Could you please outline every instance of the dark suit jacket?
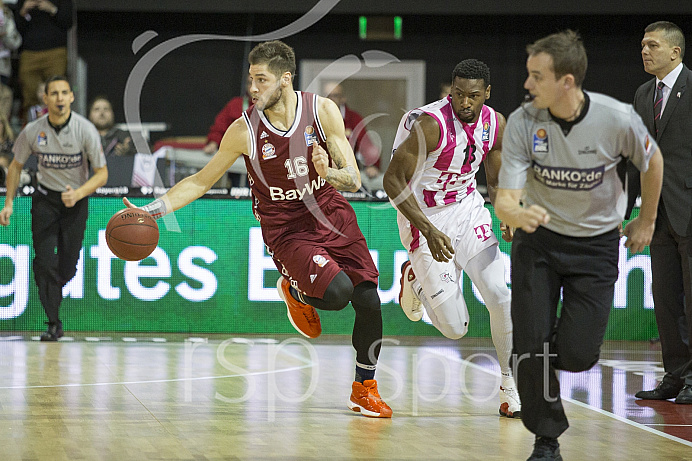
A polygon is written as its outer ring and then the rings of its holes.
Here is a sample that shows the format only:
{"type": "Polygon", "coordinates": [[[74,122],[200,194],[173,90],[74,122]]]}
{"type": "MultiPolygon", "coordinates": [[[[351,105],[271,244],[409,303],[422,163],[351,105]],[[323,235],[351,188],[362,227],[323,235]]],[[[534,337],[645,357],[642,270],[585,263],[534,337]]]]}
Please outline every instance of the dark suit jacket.
{"type": "MultiPolygon", "coordinates": [[[[655,78],[641,85],[635,94],[634,107],[659,145],[664,161],[664,177],[661,197],[669,220],[676,233],[682,236],[688,236],[692,230],[689,228],[692,221],[692,72],[683,63],[683,68],[673,87],[665,106],[657,135],[654,126],[654,102],[655,78]]],[[[629,194],[632,195],[632,187],[629,194]]]]}

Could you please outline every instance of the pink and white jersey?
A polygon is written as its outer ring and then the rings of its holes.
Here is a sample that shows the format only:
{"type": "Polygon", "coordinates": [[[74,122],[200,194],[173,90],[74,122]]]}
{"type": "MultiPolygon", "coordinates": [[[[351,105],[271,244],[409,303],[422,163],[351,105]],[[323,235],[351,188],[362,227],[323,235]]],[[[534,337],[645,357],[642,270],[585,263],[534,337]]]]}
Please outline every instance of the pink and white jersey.
{"type": "Polygon", "coordinates": [[[448,97],[412,110],[405,114],[399,125],[395,139],[393,151],[407,138],[416,119],[423,114],[427,114],[436,120],[440,128],[441,136],[438,144],[434,151],[430,152],[422,167],[417,169],[408,186],[414,193],[422,210],[444,206],[461,201],[476,189],[475,175],[481,163],[496,142],[498,121],[495,110],[483,104],[478,120],[473,124],[464,123],[455,115],[451,102],[451,97],[448,97]]]}

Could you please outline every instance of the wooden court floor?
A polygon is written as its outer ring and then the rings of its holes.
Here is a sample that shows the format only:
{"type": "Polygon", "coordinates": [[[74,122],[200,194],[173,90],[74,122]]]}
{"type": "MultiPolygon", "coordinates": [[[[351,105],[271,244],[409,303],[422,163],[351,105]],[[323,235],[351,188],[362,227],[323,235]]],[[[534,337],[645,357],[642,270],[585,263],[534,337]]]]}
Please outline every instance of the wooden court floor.
{"type": "MultiPolygon", "coordinates": [[[[531,451],[533,438],[520,421],[498,417],[499,368],[490,341],[466,337],[459,341],[386,337],[377,374],[381,394],[394,411],[393,419],[369,419],[348,410],[345,404],[351,389],[354,354],[348,337],[332,336],[309,342],[294,336],[227,336],[151,335],[125,336],[121,334],[76,335],[56,343],[41,343],[27,333],[0,335],[0,460],[422,460],[525,460],[531,451]]],[[[560,439],[564,460],[692,460],[692,407],[666,402],[644,402],[633,399],[635,391],[653,387],[661,375],[660,354],[646,343],[606,342],[600,362],[591,371],[578,374],[562,373],[562,395],[571,426],[560,439]]]]}

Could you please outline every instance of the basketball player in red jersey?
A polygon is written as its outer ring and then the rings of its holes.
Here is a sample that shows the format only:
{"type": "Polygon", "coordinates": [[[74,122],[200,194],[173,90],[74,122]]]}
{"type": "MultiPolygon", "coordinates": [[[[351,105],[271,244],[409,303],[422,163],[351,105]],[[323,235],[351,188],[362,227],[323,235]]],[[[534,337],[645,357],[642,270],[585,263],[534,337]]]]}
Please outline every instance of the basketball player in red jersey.
{"type": "MultiPolygon", "coordinates": [[[[336,104],[327,98],[294,90],[293,83],[296,67],[293,49],[279,40],[258,44],[249,54],[251,86],[250,90],[254,105],[228,128],[216,153],[202,170],[178,183],[164,195],[143,208],[157,219],[192,202],[209,190],[239,156],[244,155],[253,199],[253,212],[261,225],[264,241],[281,275],[277,284],[280,295],[287,305],[289,320],[300,333],[309,338],[315,338],[321,334],[321,324],[316,309],[341,310],[351,302],[356,314],[352,340],[356,353],[356,368],[349,408],[370,417],[391,417],[393,411],[379,396],[374,374],[382,337],[382,322],[377,285],[378,272],[370,256],[364,237],[359,229],[353,209],[337,190],[357,191],[362,184],[353,152],[346,138],[343,120],[336,104]]],[[[127,207],[133,206],[128,200],[123,199],[127,207]]]]}

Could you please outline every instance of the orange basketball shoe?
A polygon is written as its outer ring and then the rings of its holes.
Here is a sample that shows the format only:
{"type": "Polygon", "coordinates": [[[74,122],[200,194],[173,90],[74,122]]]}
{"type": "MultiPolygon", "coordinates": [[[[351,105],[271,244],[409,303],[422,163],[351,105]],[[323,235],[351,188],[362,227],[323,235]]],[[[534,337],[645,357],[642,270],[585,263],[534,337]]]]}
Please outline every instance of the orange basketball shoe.
{"type": "Polygon", "coordinates": [[[294,299],[289,290],[291,284],[281,275],[277,282],[277,288],[280,296],[287,305],[288,317],[294,328],[304,336],[308,338],[317,338],[321,333],[321,324],[319,316],[314,307],[294,299]]]}
{"type": "Polygon", "coordinates": [[[348,402],[348,407],[355,412],[360,412],[365,416],[370,417],[391,418],[392,414],[392,410],[381,398],[378,392],[376,380],[365,380],[362,384],[354,380],[352,386],[352,393],[348,402]]]}

